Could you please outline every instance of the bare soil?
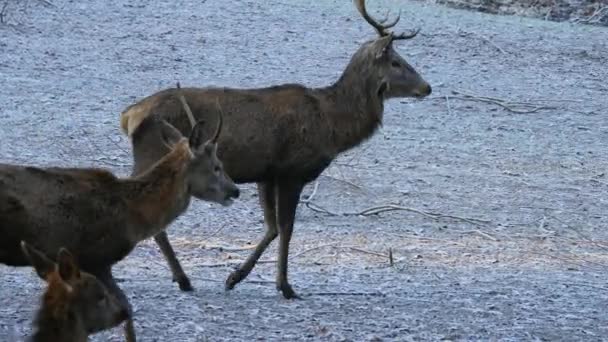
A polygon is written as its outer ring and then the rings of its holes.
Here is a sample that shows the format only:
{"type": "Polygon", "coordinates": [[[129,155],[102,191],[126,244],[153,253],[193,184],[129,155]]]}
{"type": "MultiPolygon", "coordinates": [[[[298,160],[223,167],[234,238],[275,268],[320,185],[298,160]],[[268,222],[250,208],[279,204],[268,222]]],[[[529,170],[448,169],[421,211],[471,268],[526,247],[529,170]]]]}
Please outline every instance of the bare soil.
{"type": "Polygon", "coordinates": [[[473,10],[488,13],[506,15],[519,15],[555,21],[566,21],[577,23],[608,26],[608,0],[422,0],[429,2],[446,5],[455,8],[473,10]]]}
{"type": "MultiPolygon", "coordinates": [[[[608,331],[608,267],[607,196],[608,28],[460,11],[426,3],[391,0],[368,1],[372,13],[403,10],[400,28],[422,27],[418,38],[398,44],[398,50],[433,84],[433,96],[423,100],[392,100],[387,103],[383,128],[369,141],[341,157],[321,176],[309,206],[300,205],[292,248],[289,279],[304,300],[284,301],[274,288],[276,250],[274,244],[247,280],[229,293],[224,293],[224,279],[264,233],[254,186],[245,185],[242,198],[229,209],[198,201],[168,230],[172,242],[196,289],[193,293],[180,293],[155,243],[146,240],[114,270],[135,309],[136,328],[140,341],[250,341],[254,340],[377,341],[605,341],[608,331]],[[402,209],[369,214],[364,209],[389,204],[402,209]]],[[[129,142],[119,129],[119,111],[141,97],[176,84],[252,87],[292,82],[321,87],[337,79],[354,51],[375,33],[357,14],[351,1],[187,1],[55,1],[53,6],[39,6],[18,24],[0,26],[0,155],[3,162],[37,165],[102,166],[126,177],[132,164],[129,142]]],[[[0,266],[0,341],[17,340],[28,333],[43,284],[31,269],[0,266]]],[[[92,341],[122,341],[122,328],[94,335],[92,341]]],[[[309,185],[304,196],[312,194],[316,184],[309,185]]]]}

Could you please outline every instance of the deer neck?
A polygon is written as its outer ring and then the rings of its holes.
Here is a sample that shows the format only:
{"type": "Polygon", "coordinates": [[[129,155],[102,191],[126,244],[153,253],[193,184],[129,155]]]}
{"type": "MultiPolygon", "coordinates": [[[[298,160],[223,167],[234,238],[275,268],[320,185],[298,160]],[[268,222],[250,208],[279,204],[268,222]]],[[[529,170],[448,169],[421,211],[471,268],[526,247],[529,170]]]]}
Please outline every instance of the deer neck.
{"type": "Polygon", "coordinates": [[[370,77],[365,77],[365,72],[361,72],[356,66],[349,65],[338,81],[331,86],[323,90],[329,103],[331,103],[328,115],[333,141],[338,153],[343,152],[358,145],[373,135],[376,130],[382,122],[383,112],[383,96],[379,89],[379,82],[370,77]]]}
{"type": "Polygon", "coordinates": [[[132,194],[129,199],[130,214],[136,223],[129,225],[131,231],[129,235],[133,242],[138,242],[158,234],[176,218],[188,208],[190,197],[186,178],[192,154],[185,139],[174,146],[173,150],[166,155],[156,164],[147,171],[136,177],[129,191],[132,194]]]}

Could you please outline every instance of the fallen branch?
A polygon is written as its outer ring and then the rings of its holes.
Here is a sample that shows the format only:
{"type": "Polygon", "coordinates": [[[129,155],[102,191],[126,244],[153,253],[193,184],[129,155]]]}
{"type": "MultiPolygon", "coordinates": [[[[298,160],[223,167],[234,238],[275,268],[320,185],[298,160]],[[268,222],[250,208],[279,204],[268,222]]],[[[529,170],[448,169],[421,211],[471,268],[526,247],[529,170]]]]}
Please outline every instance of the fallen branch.
{"type": "MultiPolygon", "coordinates": [[[[212,268],[219,267],[224,267],[241,264],[245,260],[239,259],[234,259],[222,263],[204,264],[200,264],[196,266],[212,268]]],[[[330,246],[333,246],[339,242],[333,242],[327,244],[319,245],[289,256],[289,260],[292,260],[298,257],[315,250],[330,246]]],[[[261,264],[276,263],[278,259],[270,259],[266,260],[258,260],[256,264],[261,264]]]]}
{"type": "Polygon", "coordinates": [[[452,90],[452,94],[458,95],[456,96],[452,96],[452,98],[468,101],[474,101],[481,102],[498,105],[499,106],[506,110],[514,113],[523,114],[535,113],[541,110],[554,109],[557,107],[530,103],[526,102],[510,101],[498,98],[483,96],[474,95],[455,90],[452,90]]]}
{"type": "Polygon", "coordinates": [[[362,249],[356,247],[348,246],[347,247],[343,247],[343,248],[347,248],[358,252],[375,256],[384,258],[388,258],[390,262],[391,255],[386,255],[379,253],[362,249]]]}
{"type": "Polygon", "coordinates": [[[487,233],[477,230],[471,230],[469,231],[460,231],[461,233],[466,234],[476,234],[491,240],[494,241],[500,241],[499,239],[487,233]]]}
{"type": "Polygon", "coordinates": [[[346,212],[340,213],[334,212],[315,204],[311,202],[305,202],[306,206],[312,210],[334,216],[369,216],[391,211],[406,211],[415,213],[434,220],[447,219],[452,219],[467,222],[471,224],[480,226],[491,223],[491,221],[482,219],[469,218],[446,214],[427,212],[418,209],[392,204],[388,204],[367,208],[357,212],[346,212]]]}
{"type": "Polygon", "coordinates": [[[376,292],[370,292],[372,293],[364,292],[313,292],[306,295],[309,296],[374,296],[385,297],[386,295],[387,294],[376,292]]]}
{"type": "Polygon", "coordinates": [[[203,249],[209,249],[209,250],[213,249],[217,249],[224,252],[234,252],[250,250],[256,248],[257,245],[251,245],[239,247],[235,247],[219,245],[208,245],[204,244],[200,247],[203,249]]]}

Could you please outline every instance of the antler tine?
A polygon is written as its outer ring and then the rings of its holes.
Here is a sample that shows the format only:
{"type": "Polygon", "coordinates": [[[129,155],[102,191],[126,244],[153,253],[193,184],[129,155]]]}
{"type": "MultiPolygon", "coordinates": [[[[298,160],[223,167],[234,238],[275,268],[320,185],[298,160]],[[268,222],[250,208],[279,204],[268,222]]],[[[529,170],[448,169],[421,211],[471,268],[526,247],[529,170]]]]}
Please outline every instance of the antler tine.
{"type": "Polygon", "coordinates": [[[394,35],[393,38],[393,40],[404,40],[413,38],[420,32],[420,28],[416,28],[418,29],[413,30],[408,34],[402,33],[398,35],[394,35]]]}
{"type": "Polygon", "coordinates": [[[382,27],[383,25],[384,29],[388,29],[393,27],[399,22],[401,14],[401,10],[400,9],[398,16],[391,22],[387,24],[384,23],[388,21],[388,12],[386,18],[382,20],[382,27]]]}
{"type": "Polygon", "coordinates": [[[367,13],[365,5],[365,0],[353,0],[355,1],[355,5],[357,9],[363,18],[373,27],[374,27],[380,36],[385,36],[388,34],[385,30],[386,27],[375,20],[367,13]]]}
{"type": "Polygon", "coordinates": [[[219,97],[220,96],[216,97],[216,105],[218,109],[218,122],[217,126],[216,131],[211,141],[215,144],[217,141],[221,132],[223,124],[223,111],[220,102],[219,97]]]}
{"type": "Polygon", "coordinates": [[[196,124],[196,121],[188,104],[182,92],[181,91],[181,87],[179,82],[177,82],[177,88],[179,92],[178,97],[183,106],[192,127],[193,129],[196,124]]]}

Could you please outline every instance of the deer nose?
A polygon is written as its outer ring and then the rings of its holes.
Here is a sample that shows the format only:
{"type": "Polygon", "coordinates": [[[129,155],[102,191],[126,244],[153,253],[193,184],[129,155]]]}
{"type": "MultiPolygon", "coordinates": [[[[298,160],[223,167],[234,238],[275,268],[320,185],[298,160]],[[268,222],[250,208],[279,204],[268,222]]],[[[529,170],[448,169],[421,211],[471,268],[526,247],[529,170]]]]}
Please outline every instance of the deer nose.
{"type": "Polygon", "coordinates": [[[235,199],[239,197],[240,193],[240,190],[237,188],[235,188],[231,194],[231,197],[235,198],[235,199]]]}
{"type": "Polygon", "coordinates": [[[430,84],[427,84],[427,86],[424,92],[425,95],[427,96],[431,94],[432,92],[432,88],[430,84]]]}

